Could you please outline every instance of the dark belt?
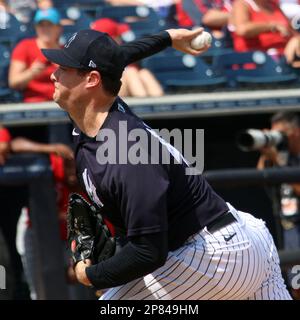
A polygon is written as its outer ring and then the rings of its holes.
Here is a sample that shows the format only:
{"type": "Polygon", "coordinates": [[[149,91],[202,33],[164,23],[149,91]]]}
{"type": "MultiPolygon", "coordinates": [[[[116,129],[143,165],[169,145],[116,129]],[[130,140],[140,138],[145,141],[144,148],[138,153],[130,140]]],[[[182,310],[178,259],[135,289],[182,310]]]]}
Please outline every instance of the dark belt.
{"type": "Polygon", "coordinates": [[[230,211],[227,212],[223,214],[215,220],[210,223],[206,226],[207,230],[211,233],[215,232],[224,227],[232,223],[237,221],[230,211]]]}

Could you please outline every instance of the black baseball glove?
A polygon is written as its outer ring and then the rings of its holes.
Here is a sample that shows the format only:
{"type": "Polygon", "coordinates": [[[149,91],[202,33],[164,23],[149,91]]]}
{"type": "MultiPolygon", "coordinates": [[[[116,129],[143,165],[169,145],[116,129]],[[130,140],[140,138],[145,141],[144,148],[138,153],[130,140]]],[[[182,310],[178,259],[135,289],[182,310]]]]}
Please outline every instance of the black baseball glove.
{"type": "Polygon", "coordinates": [[[81,196],[78,194],[74,193],[70,196],[67,217],[68,243],[72,253],[72,256],[75,266],[77,262],[87,259],[91,259],[93,265],[101,261],[105,260],[114,255],[116,246],[115,240],[112,236],[108,228],[105,224],[99,210],[94,206],[90,204],[81,196]]]}

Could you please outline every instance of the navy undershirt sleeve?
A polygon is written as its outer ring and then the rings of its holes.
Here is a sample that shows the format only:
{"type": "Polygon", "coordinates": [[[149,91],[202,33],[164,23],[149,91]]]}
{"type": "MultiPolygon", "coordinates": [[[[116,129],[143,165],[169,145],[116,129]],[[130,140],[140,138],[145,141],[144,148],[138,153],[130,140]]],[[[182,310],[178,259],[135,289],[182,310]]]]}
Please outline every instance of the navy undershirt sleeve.
{"type": "Polygon", "coordinates": [[[163,31],[155,35],[146,36],[140,39],[124,44],[120,46],[122,50],[125,63],[127,65],[155,54],[159,52],[172,45],[172,41],[170,36],[168,32],[163,31]]]}
{"type": "Polygon", "coordinates": [[[109,288],[121,285],[144,276],[152,272],[162,266],[166,261],[168,250],[167,232],[161,232],[163,233],[150,234],[129,238],[129,242],[114,256],[107,260],[92,266],[86,268],[87,277],[95,288],[100,289],[109,288]]]}

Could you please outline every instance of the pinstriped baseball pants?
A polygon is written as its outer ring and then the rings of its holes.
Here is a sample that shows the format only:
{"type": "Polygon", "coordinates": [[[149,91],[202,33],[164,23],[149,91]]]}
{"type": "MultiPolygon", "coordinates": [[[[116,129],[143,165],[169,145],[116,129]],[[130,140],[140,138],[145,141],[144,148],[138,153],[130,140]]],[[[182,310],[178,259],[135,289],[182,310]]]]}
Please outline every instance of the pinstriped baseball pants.
{"type": "Polygon", "coordinates": [[[211,234],[206,228],[189,238],[184,245],[175,251],[169,252],[166,264],[150,274],[119,287],[109,289],[101,296],[100,300],[177,300],[247,300],[292,300],[283,281],[279,264],[278,254],[272,237],[262,220],[257,219],[250,214],[235,210],[229,203],[228,205],[237,221],[211,234]]]}

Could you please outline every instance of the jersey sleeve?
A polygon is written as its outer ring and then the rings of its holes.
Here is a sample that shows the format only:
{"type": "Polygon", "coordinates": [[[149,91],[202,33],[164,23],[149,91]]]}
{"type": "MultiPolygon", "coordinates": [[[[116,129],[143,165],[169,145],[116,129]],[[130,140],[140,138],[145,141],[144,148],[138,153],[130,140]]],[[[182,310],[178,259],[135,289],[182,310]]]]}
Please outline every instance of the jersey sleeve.
{"type": "Polygon", "coordinates": [[[168,175],[161,165],[141,164],[135,165],[131,164],[119,165],[119,178],[117,191],[120,205],[120,210],[126,229],[128,237],[142,235],[151,234],[159,232],[167,231],[168,227],[167,210],[167,195],[169,184],[168,175]]]}
{"type": "Polygon", "coordinates": [[[125,60],[125,65],[128,65],[139,60],[146,58],[159,52],[163,50],[169,46],[171,46],[172,42],[170,36],[167,31],[163,31],[155,35],[146,36],[140,39],[124,44],[120,46],[122,51],[124,62],[125,60]]]}

